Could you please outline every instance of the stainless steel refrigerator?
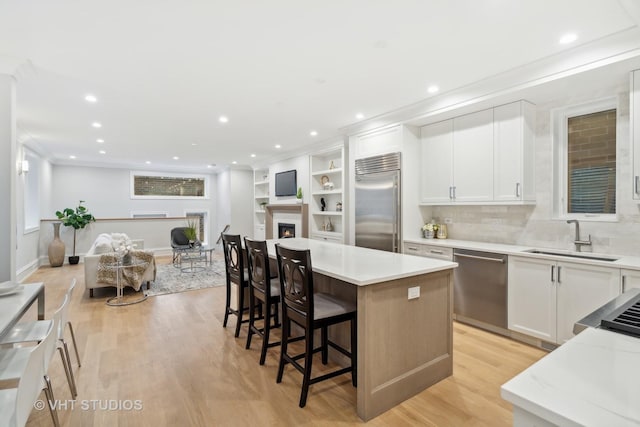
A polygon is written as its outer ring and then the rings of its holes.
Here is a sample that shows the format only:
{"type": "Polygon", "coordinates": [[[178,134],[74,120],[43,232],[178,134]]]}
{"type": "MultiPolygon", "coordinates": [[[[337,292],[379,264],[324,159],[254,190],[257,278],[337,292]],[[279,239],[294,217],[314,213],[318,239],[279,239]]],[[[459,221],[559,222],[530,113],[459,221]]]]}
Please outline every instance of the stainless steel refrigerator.
{"type": "Polygon", "coordinates": [[[362,159],[357,159],[355,163],[355,245],[357,246],[394,252],[400,252],[401,217],[400,184],[401,156],[399,152],[362,159]]]}

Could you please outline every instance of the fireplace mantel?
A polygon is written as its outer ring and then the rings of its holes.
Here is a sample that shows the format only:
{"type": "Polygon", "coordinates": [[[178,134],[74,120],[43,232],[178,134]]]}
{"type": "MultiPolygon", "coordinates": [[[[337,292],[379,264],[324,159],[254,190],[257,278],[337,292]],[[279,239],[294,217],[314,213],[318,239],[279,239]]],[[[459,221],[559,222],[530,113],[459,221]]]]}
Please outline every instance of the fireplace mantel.
{"type": "Polygon", "coordinates": [[[302,229],[299,237],[309,237],[308,217],[308,204],[302,204],[299,203],[295,204],[269,204],[265,206],[265,239],[273,239],[273,215],[275,212],[290,213],[299,213],[301,216],[302,229]]]}

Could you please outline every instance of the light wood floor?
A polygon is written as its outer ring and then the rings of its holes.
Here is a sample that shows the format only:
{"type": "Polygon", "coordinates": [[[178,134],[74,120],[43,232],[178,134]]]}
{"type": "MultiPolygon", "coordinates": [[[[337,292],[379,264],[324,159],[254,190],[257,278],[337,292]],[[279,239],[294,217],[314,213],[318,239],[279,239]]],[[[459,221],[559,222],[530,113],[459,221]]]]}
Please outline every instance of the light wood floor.
{"type": "MultiPolygon", "coordinates": [[[[364,424],[355,413],[356,392],[348,375],[312,385],[306,408],[298,408],[301,374],[287,366],[282,384],[275,384],[278,348],[270,348],[265,366],[258,365],[260,340],[255,338],[250,350],[245,350],[246,326],[237,340],[233,336],[235,317],[231,317],[227,329],[222,327],[225,287],[220,287],[155,297],[136,305],[120,307],[105,306],[105,300],[114,294],[114,289],[96,290],[94,299],[84,290],[83,265],[40,269],[26,281],[31,282],[44,281],[46,286],[46,310],[48,318],[60,302],[71,279],[77,277],[78,285],[71,304],[70,317],[76,330],[83,367],[75,369],[79,393],[74,409],[59,410],[62,426],[159,426],[163,425],[198,426],[349,425],[364,424]],[[127,410],[136,400],[141,402],[143,410],[127,410]],[[112,410],[118,404],[126,409],[112,410]]],[[[499,396],[500,385],[542,357],[545,351],[461,324],[454,324],[454,371],[453,375],[367,423],[373,426],[421,425],[428,426],[507,426],[512,424],[511,406],[499,396]]],[[[51,363],[50,371],[56,399],[64,401],[71,398],[59,357],[51,363]]],[[[52,426],[48,410],[33,409],[28,426],[52,426]]],[[[26,317],[35,320],[36,313],[33,307],[26,317]]],[[[314,369],[321,370],[323,365],[314,361],[314,369]]],[[[171,262],[161,257],[160,262],[171,262]]]]}

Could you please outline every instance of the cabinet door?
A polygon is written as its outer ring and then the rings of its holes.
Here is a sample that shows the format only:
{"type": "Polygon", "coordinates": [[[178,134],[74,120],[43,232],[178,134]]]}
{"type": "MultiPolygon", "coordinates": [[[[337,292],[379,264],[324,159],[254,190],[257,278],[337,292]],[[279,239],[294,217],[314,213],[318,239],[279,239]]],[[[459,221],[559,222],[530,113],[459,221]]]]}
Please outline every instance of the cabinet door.
{"type": "Polygon", "coordinates": [[[452,180],[453,120],[445,121],[426,126],[421,129],[421,179],[420,183],[421,199],[421,203],[451,203],[451,190],[452,180]]]}
{"type": "Polygon", "coordinates": [[[636,70],[631,73],[631,131],[632,141],[633,163],[633,198],[640,201],[640,70],[636,70]]]}
{"type": "Polygon", "coordinates": [[[510,256],[508,262],[508,328],[512,330],[550,342],[556,342],[556,293],[554,275],[555,271],[555,263],[548,261],[510,256]]]}
{"type": "Polygon", "coordinates": [[[493,201],[493,110],[489,109],[459,117],[453,119],[453,171],[454,201],[459,202],[493,201]]]}
{"type": "Polygon", "coordinates": [[[494,197],[496,201],[507,201],[522,200],[522,178],[523,122],[520,103],[514,103],[494,108],[494,197]]]}
{"type": "Polygon", "coordinates": [[[625,292],[630,289],[635,288],[640,288],[640,271],[636,270],[626,270],[621,270],[622,292],[625,292]]]}
{"type": "Polygon", "coordinates": [[[394,126],[392,127],[383,129],[366,134],[357,136],[355,142],[354,160],[387,153],[398,152],[402,150],[402,128],[399,126],[394,126]]]}
{"type": "Polygon", "coordinates": [[[574,336],[573,327],[576,322],[617,296],[620,292],[620,269],[560,262],[558,266],[557,277],[557,343],[562,344],[574,336]]]}

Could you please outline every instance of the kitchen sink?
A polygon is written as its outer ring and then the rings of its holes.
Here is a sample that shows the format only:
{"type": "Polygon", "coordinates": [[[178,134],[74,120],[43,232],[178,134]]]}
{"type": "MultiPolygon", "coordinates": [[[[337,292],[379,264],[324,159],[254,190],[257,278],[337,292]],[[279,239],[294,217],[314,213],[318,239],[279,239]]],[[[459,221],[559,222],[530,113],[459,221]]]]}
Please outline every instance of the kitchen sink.
{"type": "Polygon", "coordinates": [[[524,251],[529,253],[549,255],[565,257],[577,258],[594,260],[603,261],[613,262],[618,260],[618,258],[612,257],[601,256],[589,254],[585,254],[562,252],[556,252],[549,250],[532,249],[524,251]]]}

